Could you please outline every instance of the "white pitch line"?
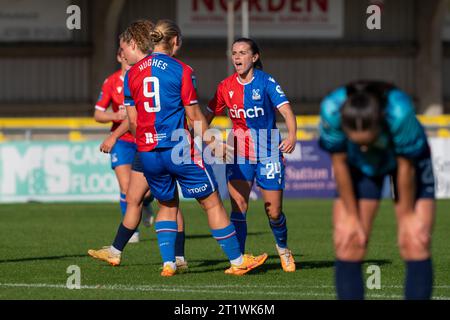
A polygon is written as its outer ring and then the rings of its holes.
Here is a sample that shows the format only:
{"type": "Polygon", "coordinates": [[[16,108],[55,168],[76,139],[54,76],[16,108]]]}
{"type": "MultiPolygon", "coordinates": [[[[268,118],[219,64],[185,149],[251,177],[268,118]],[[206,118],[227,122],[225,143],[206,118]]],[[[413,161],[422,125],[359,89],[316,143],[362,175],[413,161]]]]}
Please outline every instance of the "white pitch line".
{"type": "MultiPolygon", "coordinates": [[[[80,289],[97,290],[127,291],[170,292],[208,293],[233,294],[243,294],[248,295],[248,292],[224,290],[208,290],[205,288],[226,288],[226,285],[213,287],[211,286],[168,286],[169,285],[152,286],[140,285],[136,286],[114,285],[85,285],[80,287],[80,289]]],[[[335,298],[335,294],[324,293],[308,292],[295,292],[252,291],[252,294],[286,296],[295,296],[299,297],[303,296],[328,297],[335,298]]],[[[12,288],[16,287],[35,288],[44,288],[67,289],[66,285],[38,283],[33,284],[19,283],[0,283],[0,287],[8,287],[12,288]]],[[[391,299],[403,299],[402,295],[367,293],[366,297],[370,298],[391,299]]],[[[325,288],[334,288],[334,286],[309,286],[308,288],[322,289],[325,288]]],[[[450,297],[444,296],[434,296],[433,299],[442,300],[450,300],[450,297]]],[[[253,286],[251,287],[266,288],[270,288],[274,286],[253,286]]],[[[278,286],[281,288],[286,288],[286,286],[278,286]]],[[[238,286],[242,288],[244,286],[238,286]]]]}
{"type": "MultiPolygon", "coordinates": [[[[175,292],[202,293],[238,294],[248,295],[248,292],[224,290],[210,290],[198,288],[199,289],[193,289],[188,286],[184,287],[176,286],[171,287],[169,286],[164,287],[160,286],[138,286],[110,285],[99,285],[95,286],[91,285],[81,285],[80,289],[98,290],[137,291],[175,292]]],[[[68,289],[65,285],[53,284],[45,284],[39,283],[35,284],[15,283],[0,283],[0,287],[9,287],[40,288],[68,289]]],[[[286,296],[327,296],[334,297],[334,294],[324,294],[308,292],[294,293],[263,291],[253,291],[252,294],[267,295],[274,295],[278,296],[282,295],[286,296]]]]}
{"type": "MultiPolygon", "coordinates": [[[[295,285],[255,285],[238,284],[234,285],[183,285],[183,287],[191,287],[214,288],[312,288],[316,289],[325,288],[335,288],[335,285],[301,285],[303,284],[295,285]]],[[[402,285],[382,285],[382,288],[397,289],[402,289],[405,287],[402,285]]],[[[450,289],[450,285],[435,285],[432,289],[450,289]]],[[[172,285],[167,287],[173,287],[172,285]]],[[[164,284],[160,286],[165,286],[164,284]]]]}

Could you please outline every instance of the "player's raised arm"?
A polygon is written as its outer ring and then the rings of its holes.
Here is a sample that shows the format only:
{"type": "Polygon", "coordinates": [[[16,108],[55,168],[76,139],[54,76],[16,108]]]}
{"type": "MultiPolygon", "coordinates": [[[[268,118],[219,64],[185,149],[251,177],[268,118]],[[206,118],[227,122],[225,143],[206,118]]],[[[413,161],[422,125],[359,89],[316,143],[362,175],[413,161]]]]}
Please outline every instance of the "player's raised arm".
{"type": "Polygon", "coordinates": [[[224,89],[223,86],[223,82],[221,82],[218,86],[214,96],[209,102],[207,107],[205,116],[208,123],[210,125],[212,121],[216,115],[220,115],[223,114],[226,106],[226,104],[223,97],[223,93],[224,89]]]}

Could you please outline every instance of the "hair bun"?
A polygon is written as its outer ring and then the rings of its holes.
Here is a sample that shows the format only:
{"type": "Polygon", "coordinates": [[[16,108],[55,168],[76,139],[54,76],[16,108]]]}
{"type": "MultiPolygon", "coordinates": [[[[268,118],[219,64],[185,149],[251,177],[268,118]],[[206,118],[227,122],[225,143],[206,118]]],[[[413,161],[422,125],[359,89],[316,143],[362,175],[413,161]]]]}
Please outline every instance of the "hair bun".
{"type": "Polygon", "coordinates": [[[161,41],[164,37],[164,35],[160,30],[154,29],[150,34],[151,40],[153,43],[157,43],[161,41]]]}

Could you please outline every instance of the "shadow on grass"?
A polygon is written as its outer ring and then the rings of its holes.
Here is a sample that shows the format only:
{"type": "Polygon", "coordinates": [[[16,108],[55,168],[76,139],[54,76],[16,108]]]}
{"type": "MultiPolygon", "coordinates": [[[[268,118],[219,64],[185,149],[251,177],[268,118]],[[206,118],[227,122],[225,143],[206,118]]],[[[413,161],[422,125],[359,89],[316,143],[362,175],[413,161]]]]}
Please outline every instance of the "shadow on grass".
{"type": "Polygon", "coordinates": [[[73,258],[88,257],[87,252],[86,254],[68,255],[54,256],[34,257],[11,259],[0,260],[0,264],[5,263],[14,263],[27,262],[38,261],[55,260],[59,260],[69,258],[73,258]]]}
{"type": "MultiPolygon", "coordinates": [[[[190,274],[201,273],[205,273],[218,271],[222,271],[225,269],[222,267],[214,267],[227,261],[221,260],[196,260],[188,261],[197,264],[188,270],[190,274]],[[206,266],[207,270],[197,270],[197,268],[205,268],[206,266]]],[[[325,269],[334,268],[335,260],[302,261],[301,259],[302,255],[296,255],[296,263],[297,271],[312,269],[325,269]]],[[[279,261],[279,255],[270,255],[265,263],[260,267],[251,272],[251,274],[261,274],[265,273],[270,270],[281,270],[281,264],[279,261]]],[[[373,259],[364,261],[364,265],[372,264],[380,266],[391,264],[392,260],[380,259],[377,260],[373,259]]],[[[228,266],[224,267],[227,268],[228,266]]]]}
{"type": "MultiPolygon", "coordinates": [[[[303,261],[300,259],[298,259],[299,255],[296,255],[296,270],[298,271],[312,269],[321,269],[334,268],[335,260],[327,260],[307,261],[303,261]]],[[[277,270],[281,269],[281,264],[279,260],[279,256],[275,255],[270,255],[268,259],[264,265],[252,272],[253,274],[264,273],[270,270],[277,270]],[[278,260],[279,261],[274,262],[270,259],[278,260]]],[[[387,265],[392,263],[392,260],[380,259],[373,259],[371,260],[365,260],[364,263],[365,265],[369,264],[373,264],[379,266],[387,265]]]]}

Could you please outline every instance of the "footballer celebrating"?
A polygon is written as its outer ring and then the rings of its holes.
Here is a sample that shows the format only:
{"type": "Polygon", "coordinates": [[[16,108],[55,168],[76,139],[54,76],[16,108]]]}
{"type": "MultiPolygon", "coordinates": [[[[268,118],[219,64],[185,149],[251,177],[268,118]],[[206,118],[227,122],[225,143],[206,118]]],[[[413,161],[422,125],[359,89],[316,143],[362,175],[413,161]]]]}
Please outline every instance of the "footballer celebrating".
{"type": "Polygon", "coordinates": [[[232,47],[232,61],[236,71],[233,75],[225,79],[219,84],[214,97],[209,103],[206,117],[209,122],[217,115],[223,114],[226,108],[233,124],[233,131],[228,140],[228,150],[235,150],[231,163],[227,163],[226,168],[229,194],[231,199],[232,211],[230,218],[235,227],[240,245],[241,252],[244,252],[247,233],[246,215],[248,211],[249,199],[254,179],[260,188],[265,204],[265,211],[269,220],[269,224],[276,241],[276,248],[281,260],[282,269],[286,272],[294,272],[296,267],[293,255],[287,244],[287,221],[282,209],[282,202],[285,176],[284,175],[285,167],[283,153],[290,153],[294,150],[296,143],[296,120],[288,100],[280,86],[272,76],[262,71],[262,66],[259,47],[252,39],[240,38],[235,41],[232,47]],[[277,110],[285,120],[289,135],[282,141],[276,125],[276,118],[277,110]]]}
{"type": "MultiPolygon", "coordinates": [[[[121,255],[127,243],[132,242],[137,230],[141,217],[141,211],[143,211],[142,218],[144,225],[151,226],[151,215],[144,215],[146,207],[151,208],[150,204],[149,187],[143,173],[143,168],[134,143],[133,148],[127,149],[117,149],[124,152],[127,162],[132,161],[130,172],[126,180],[127,191],[126,200],[122,202],[124,215],[123,220],[120,225],[112,245],[98,250],[89,250],[88,254],[97,259],[103,260],[114,266],[120,265],[121,261],[121,255]]],[[[132,37],[139,37],[139,46],[143,52],[149,52],[151,48],[150,33],[154,26],[153,22],[146,20],[141,20],[134,23],[123,32],[119,37],[121,42],[128,42],[132,41],[132,37]]],[[[176,218],[178,227],[176,233],[175,248],[176,264],[179,271],[186,271],[188,267],[184,255],[184,246],[185,242],[184,223],[183,216],[179,208],[176,218]]],[[[103,143],[100,148],[104,152],[114,152],[117,145],[116,138],[124,134],[131,136],[135,140],[129,131],[129,125],[128,121],[123,121],[103,143]]],[[[122,93],[121,100],[117,98],[123,105],[123,78],[121,78],[120,89],[116,91],[122,93]]],[[[122,70],[129,68],[123,56],[121,56],[122,70]]],[[[120,171],[124,175],[127,173],[120,171]]],[[[122,55],[122,49],[120,51],[122,55]]]]}
{"type": "MultiPolygon", "coordinates": [[[[132,163],[137,150],[134,137],[129,131],[126,110],[124,106],[123,84],[124,76],[129,67],[123,57],[122,49],[119,48],[117,54],[117,60],[121,65],[121,69],[112,74],[104,81],[99,98],[95,106],[95,110],[94,117],[97,122],[102,123],[112,122],[111,133],[104,140],[100,146],[100,151],[110,154],[112,168],[115,172],[120,190],[120,205],[122,216],[125,216],[127,206],[126,195],[129,187],[132,163]],[[110,105],[113,112],[106,112],[110,105]]],[[[146,221],[150,220],[152,214],[149,196],[145,202],[143,212],[147,217],[146,221]]],[[[133,243],[139,242],[139,233],[137,229],[128,242],[133,243]]]]}
{"type": "Polygon", "coordinates": [[[197,199],[207,214],[208,220],[213,236],[218,242],[232,264],[224,273],[233,275],[242,275],[264,263],[267,258],[267,254],[255,256],[241,254],[234,227],[229,220],[218,193],[217,186],[211,167],[204,163],[200,155],[199,161],[179,164],[173,161],[173,149],[181,142],[172,140],[173,134],[182,132],[182,138],[188,145],[193,146],[192,138],[187,130],[187,118],[191,123],[200,122],[202,129],[202,137],[208,126],[198,104],[192,68],[180,61],[174,58],[181,47],[182,42],[180,28],[170,20],[160,20],[150,34],[154,49],[150,55],[139,47],[140,38],[134,35],[130,41],[120,41],[127,63],[134,66],[125,75],[125,100],[131,129],[135,134],[139,153],[143,167],[151,192],[159,202],[160,206],[155,225],[163,266],[161,276],[168,277],[175,275],[177,270],[174,250],[177,226],[176,217],[179,205],[177,186],[178,182],[185,197],[197,199]]]}

